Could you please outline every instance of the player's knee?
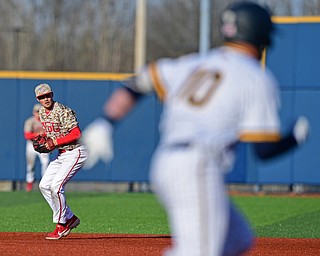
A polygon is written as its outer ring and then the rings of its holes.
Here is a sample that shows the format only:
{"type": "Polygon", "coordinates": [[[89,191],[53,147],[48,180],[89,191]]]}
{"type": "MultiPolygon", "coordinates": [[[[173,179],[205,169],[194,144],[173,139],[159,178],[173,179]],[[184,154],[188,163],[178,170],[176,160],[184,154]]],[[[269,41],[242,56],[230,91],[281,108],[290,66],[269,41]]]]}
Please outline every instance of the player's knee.
{"type": "Polygon", "coordinates": [[[51,194],[54,196],[58,196],[59,193],[61,193],[60,186],[61,188],[60,184],[56,184],[54,185],[52,184],[50,188],[51,190],[51,194]]]}
{"type": "Polygon", "coordinates": [[[39,184],[39,188],[41,192],[43,192],[51,189],[50,188],[50,187],[41,180],[39,184]]]}

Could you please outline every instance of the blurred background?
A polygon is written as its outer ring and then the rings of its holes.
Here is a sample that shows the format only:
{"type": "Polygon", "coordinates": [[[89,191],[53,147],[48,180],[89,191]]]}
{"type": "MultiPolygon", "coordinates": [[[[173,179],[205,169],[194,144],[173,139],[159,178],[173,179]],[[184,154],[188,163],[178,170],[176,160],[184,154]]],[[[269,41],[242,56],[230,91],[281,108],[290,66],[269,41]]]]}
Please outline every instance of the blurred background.
{"type": "MultiPolygon", "coordinates": [[[[138,0],[91,0],[87,1],[79,0],[6,0],[0,2],[0,59],[0,70],[64,71],[91,72],[106,72],[125,73],[134,71],[134,46],[136,29],[135,28],[135,16],[138,0]]],[[[145,58],[146,62],[162,57],[174,57],[199,50],[199,22],[201,0],[144,0],[146,5],[146,41],[145,58]]],[[[320,14],[320,0],[256,0],[262,4],[267,4],[275,16],[312,16],[320,14]]],[[[219,45],[218,13],[234,0],[208,0],[211,15],[210,46],[219,45]]]]}
{"type": "MultiPolygon", "coordinates": [[[[35,103],[34,90],[35,86],[43,82],[49,83],[55,94],[55,100],[62,102],[75,110],[82,130],[102,112],[102,104],[115,88],[121,85],[121,81],[134,73],[136,69],[144,63],[163,57],[177,57],[188,53],[205,51],[221,43],[219,35],[219,13],[230,3],[240,1],[222,0],[53,0],[8,0],[0,2],[0,109],[0,190],[19,190],[24,188],[26,170],[25,151],[25,140],[23,136],[23,123],[30,114],[35,103]]],[[[305,115],[309,118],[312,128],[311,138],[305,146],[283,158],[276,159],[268,163],[261,163],[254,158],[248,146],[240,144],[237,153],[238,159],[234,168],[226,177],[231,188],[258,192],[263,191],[294,191],[298,193],[309,191],[320,191],[319,153],[320,127],[318,112],[320,105],[320,82],[318,61],[320,57],[319,45],[320,41],[320,0],[256,0],[255,2],[266,5],[270,8],[276,21],[277,33],[274,46],[267,50],[265,63],[275,74],[279,81],[281,92],[282,107],[281,116],[284,130],[288,129],[293,120],[299,115],[305,115]]],[[[162,109],[160,103],[154,94],[142,100],[135,111],[131,113],[127,119],[117,125],[114,135],[115,158],[108,164],[100,162],[92,170],[80,172],[69,185],[70,189],[149,191],[149,182],[148,173],[151,156],[159,138],[157,126],[162,109]]],[[[40,180],[40,166],[37,162],[36,173],[36,181],[40,180]]]]}

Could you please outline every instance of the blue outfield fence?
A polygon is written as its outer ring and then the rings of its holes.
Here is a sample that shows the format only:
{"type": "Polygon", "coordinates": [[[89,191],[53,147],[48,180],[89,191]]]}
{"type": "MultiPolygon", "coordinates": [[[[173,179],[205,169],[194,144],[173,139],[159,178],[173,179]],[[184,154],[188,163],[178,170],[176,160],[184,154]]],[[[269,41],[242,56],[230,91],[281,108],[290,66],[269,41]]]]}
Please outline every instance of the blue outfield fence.
{"type": "MultiPolygon", "coordinates": [[[[277,18],[277,36],[273,47],[267,50],[265,63],[274,72],[280,83],[282,105],[281,116],[283,123],[283,132],[287,131],[297,116],[303,114],[309,118],[311,125],[311,134],[307,143],[299,149],[286,155],[267,162],[258,161],[253,155],[250,146],[240,143],[237,150],[237,160],[234,168],[227,176],[227,182],[231,183],[278,184],[288,184],[299,183],[320,185],[320,154],[318,145],[320,140],[320,117],[318,113],[320,106],[320,66],[316,64],[320,57],[320,51],[318,46],[320,42],[320,18],[309,19],[277,18]]],[[[35,86],[43,82],[49,83],[54,91],[54,99],[67,105],[75,110],[82,130],[95,118],[102,114],[102,107],[105,100],[120,83],[120,81],[131,74],[73,73],[51,72],[13,72],[1,71],[0,78],[1,99],[0,104],[1,109],[0,116],[1,121],[0,130],[0,180],[24,181],[26,172],[25,149],[25,141],[23,135],[23,127],[25,119],[31,115],[32,108],[36,101],[34,94],[35,86]]],[[[76,175],[74,180],[89,181],[106,181],[147,182],[149,178],[148,173],[151,156],[159,138],[158,131],[158,122],[161,111],[161,105],[154,94],[142,100],[134,111],[123,121],[117,124],[114,134],[115,159],[107,165],[101,162],[91,170],[83,170],[76,175]]],[[[36,178],[40,178],[40,165],[38,161],[37,165],[36,178]]],[[[51,157],[55,157],[55,152],[51,157]]]]}

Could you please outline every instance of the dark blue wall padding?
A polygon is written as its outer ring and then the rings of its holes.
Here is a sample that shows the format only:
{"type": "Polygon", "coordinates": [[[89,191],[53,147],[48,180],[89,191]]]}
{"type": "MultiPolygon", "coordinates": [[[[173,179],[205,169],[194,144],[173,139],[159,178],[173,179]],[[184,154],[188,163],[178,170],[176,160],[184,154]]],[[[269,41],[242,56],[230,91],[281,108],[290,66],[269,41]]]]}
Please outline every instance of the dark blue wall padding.
{"type": "MultiPolygon", "coordinates": [[[[311,125],[311,132],[308,142],[300,148],[267,162],[260,161],[254,155],[250,145],[239,144],[236,150],[237,158],[234,168],[226,177],[227,182],[232,183],[277,184],[291,184],[295,183],[320,184],[320,153],[319,149],[320,135],[320,67],[318,63],[320,58],[320,23],[297,23],[277,24],[277,31],[273,46],[267,50],[266,59],[266,65],[273,71],[279,82],[282,105],[280,114],[282,121],[282,129],[284,133],[289,130],[297,116],[304,115],[309,118],[311,125]]],[[[82,130],[98,116],[102,114],[103,103],[120,84],[119,80],[101,79],[101,74],[95,79],[78,76],[71,73],[58,78],[50,74],[43,80],[43,74],[34,72],[32,79],[22,74],[29,72],[17,72],[15,77],[12,73],[3,71],[0,75],[0,121],[0,180],[9,180],[24,181],[26,172],[25,153],[25,141],[23,135],[23,127],[25,119],[31,115],[32,108],[35,103],[34,90],[35,86],[43,82],[49,83],[53,89],[55,100],[64,103],[75,110],[82,130]]],[[[115,158],[107,165],[101,162],[91,170],[81,170],[74,179],[84,181],[134,181],[141,182],[149,180],[149,166],[152,154],[159,140],[158,123],[162,108],[155,95],[150,95],[143,99],[134,111],[124,120],[117,124],[114,133],[114,142],[115,158]]],[[[40,165],[37,161],[36,178],[40,180],[40,165]]],[[[51,157],[56,157],[56,152],[51,157]]]]}

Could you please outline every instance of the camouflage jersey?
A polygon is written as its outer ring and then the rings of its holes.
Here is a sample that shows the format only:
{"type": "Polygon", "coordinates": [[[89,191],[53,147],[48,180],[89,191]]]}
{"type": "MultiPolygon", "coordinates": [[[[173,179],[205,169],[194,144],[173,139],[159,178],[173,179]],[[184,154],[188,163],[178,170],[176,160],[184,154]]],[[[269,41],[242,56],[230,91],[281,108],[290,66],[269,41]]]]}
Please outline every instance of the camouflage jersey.
{"type": "MultiPolygon", "coordinates": [[[[78,124],[75,112],[70,108],[58,102],[54,102],[53,109],[48,113],[46,113],[46,109],[42,106],[39,112],[39,116],[44,130],[47,136],[53,139],[66,136],[70,131],[78,126],[78,124]]],[[[57,149],[64,150],[71,150],[80,146],[79,141],[75,141],[65,145],[61,146],[57,149]]]]}

